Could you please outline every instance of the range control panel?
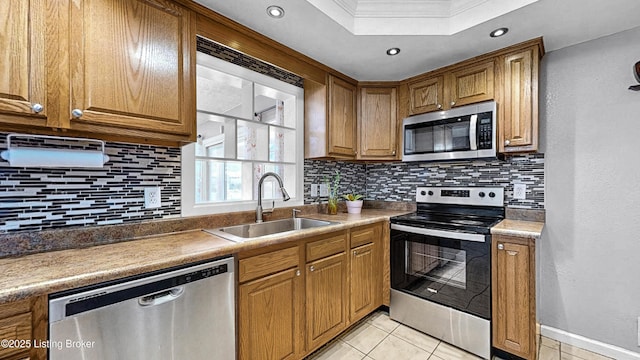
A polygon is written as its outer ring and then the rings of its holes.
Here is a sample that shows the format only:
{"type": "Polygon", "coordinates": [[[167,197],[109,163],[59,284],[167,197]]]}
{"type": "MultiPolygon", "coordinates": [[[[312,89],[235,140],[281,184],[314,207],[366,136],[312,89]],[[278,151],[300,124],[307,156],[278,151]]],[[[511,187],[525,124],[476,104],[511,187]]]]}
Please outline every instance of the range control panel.
{"type": "Polygon", "coordinates": [[[504,188],[500,187],[418,187],[416,190],[416,201],[419,203],[431,203],[484,206],[504,206],[504,188]]]}

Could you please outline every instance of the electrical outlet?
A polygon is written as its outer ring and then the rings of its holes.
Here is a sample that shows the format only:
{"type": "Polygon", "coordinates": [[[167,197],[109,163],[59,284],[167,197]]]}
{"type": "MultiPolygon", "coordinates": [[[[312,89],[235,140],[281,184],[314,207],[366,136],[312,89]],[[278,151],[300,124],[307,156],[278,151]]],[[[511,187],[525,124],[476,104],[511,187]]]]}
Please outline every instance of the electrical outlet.
{"type": "Polygon", "coordinates": [[[320,184],[319,187],[319,192],[321,197],[327,197],[329,196],[328,189],[327,185],[325,184],[320,184]]]}
{"type": "Polygon", "coordinates": [[[514,185],[514,198],[517,199],[526,199],[526,188],[527,188],[526,184],[521,183],[517,183],[515,184],[514,185]]]}
{"type": "Polygon", "coordinates": [[[318,195],[318,184],[311,184],[311,197],[317,197],[318,195]]]}
{"type": "Polygon", "coordinates": [[[161,207],[161,191],[160,187],[146,187],[148,188],[144,188],[144,192],[145,208],[157,208],[161,207]]]}

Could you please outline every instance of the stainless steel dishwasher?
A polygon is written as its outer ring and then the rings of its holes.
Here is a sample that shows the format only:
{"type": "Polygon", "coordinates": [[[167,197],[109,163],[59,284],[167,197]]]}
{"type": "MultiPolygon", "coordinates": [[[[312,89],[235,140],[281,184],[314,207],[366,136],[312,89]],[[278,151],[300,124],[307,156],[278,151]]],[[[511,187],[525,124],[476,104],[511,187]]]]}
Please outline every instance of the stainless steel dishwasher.
{"type": "Polygon", "coordinates": [[[207,359],[218,360],[235,359],[235,310],[234,265],[233,258],[227,258],[162,273],[155,273],[129,278],[119,283],[109,283],[52,295],[49,300],[50,339],[48,344],[50,360],[142,360],[146,359],[171,360],[207,359]]]}

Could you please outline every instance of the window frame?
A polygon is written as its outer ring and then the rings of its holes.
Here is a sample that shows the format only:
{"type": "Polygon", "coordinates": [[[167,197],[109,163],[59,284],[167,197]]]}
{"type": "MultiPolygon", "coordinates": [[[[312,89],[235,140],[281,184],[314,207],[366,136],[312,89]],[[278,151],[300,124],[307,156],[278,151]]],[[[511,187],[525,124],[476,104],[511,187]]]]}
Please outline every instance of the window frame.
{"type": "MultiPolygon", "coordinates": [[[[295,96],[295,129],[296,133],[295,140],[296,147],[295,162],[295,171],[296,177],[295,194],[289,201],[285,202],[280,199],[275,200],[275,207],[292,206],[300,206],[304,204],[304,121],[304,90],[301,88],[211,56],[197,51],[196,58],[197,64],[241,78],[248,81],[252,82],[252,99],[255,99],[255,85],[257,84],[275,89],[295,96]]],[[[195,200],[196,178],[195,170],[196,166],[195,143],[182,146],[181,151],[181,213],[182,217],[224,213],[241,211],[256,210],[258,200],[228,201],[213,203],[197,204],[195,200]]],[[[274,162],[258,160],[241,160],[237,159],[222,159],[220,161],[261,163],[270,164],[292,164],[285,162],[274,162]]],[[[271,207],[270,200],[264,200],[262,206],[266,209],[271,207]]],[[[239,117],[235,117],[236,121],[248,120],[239,117]]],[[[258,184],[252,184],[253,189],[258,184]]],[[[287,188],[291,194],[292,189],[287,188]]]]}

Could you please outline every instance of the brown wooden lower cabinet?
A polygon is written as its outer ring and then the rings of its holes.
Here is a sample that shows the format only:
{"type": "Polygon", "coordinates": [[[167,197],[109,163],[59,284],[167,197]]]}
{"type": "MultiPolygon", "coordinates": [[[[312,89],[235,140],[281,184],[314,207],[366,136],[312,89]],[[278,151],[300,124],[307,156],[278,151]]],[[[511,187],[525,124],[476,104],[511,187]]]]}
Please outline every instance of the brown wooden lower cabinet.
{"type": "Polygon", "coordinates": [[[510,236],[494,235],[492,239],[493,312],[492,316],[493,332],[493,343],[494,347],[525,359],[536,360],[535,322],[535,244],[533,239],[522,238],[510,236]]]}
{"type": "Polygon", "coordinates": [[[253,250],[239,254],[238,328],[239,340],[239,360],[301,359],[328,342],[354,323],[382,305],[382,268],[381,264],[382,232],[382,223],[358,227],[351,230],[334,232],[305,239],[287,246],[283,245],[253,250]]]}
{"type": "Polygon", "coordinates": [[[301,345],[300,336],[302,328],[300,323],[301,307],[302,278],[298,269],[294,268],[246,283],[239,286],[239,308],[240,315],[239,359],[298,359],[301,354],[301,345]]]}
{"type": "Polygon", "coordinates": [[[346,287],[347,277],[347,255],[343,252],[338,254],[307,264],[306,297],[307,349],[312,351],[330,340],[344,330],[347,324],[347,291],[346,287]]]}
{"type": "Polygon", "coordinates": [[[0,339],[10,341],[9,346],[0,346],[0,359],[20,359],[43,360],[47,359],[47,353],[46,348],[40,347],[30,347],[35,341],[42,344],[47,340],[47,300],[46,296],[41,296],[0,305],[0,339]]]}

